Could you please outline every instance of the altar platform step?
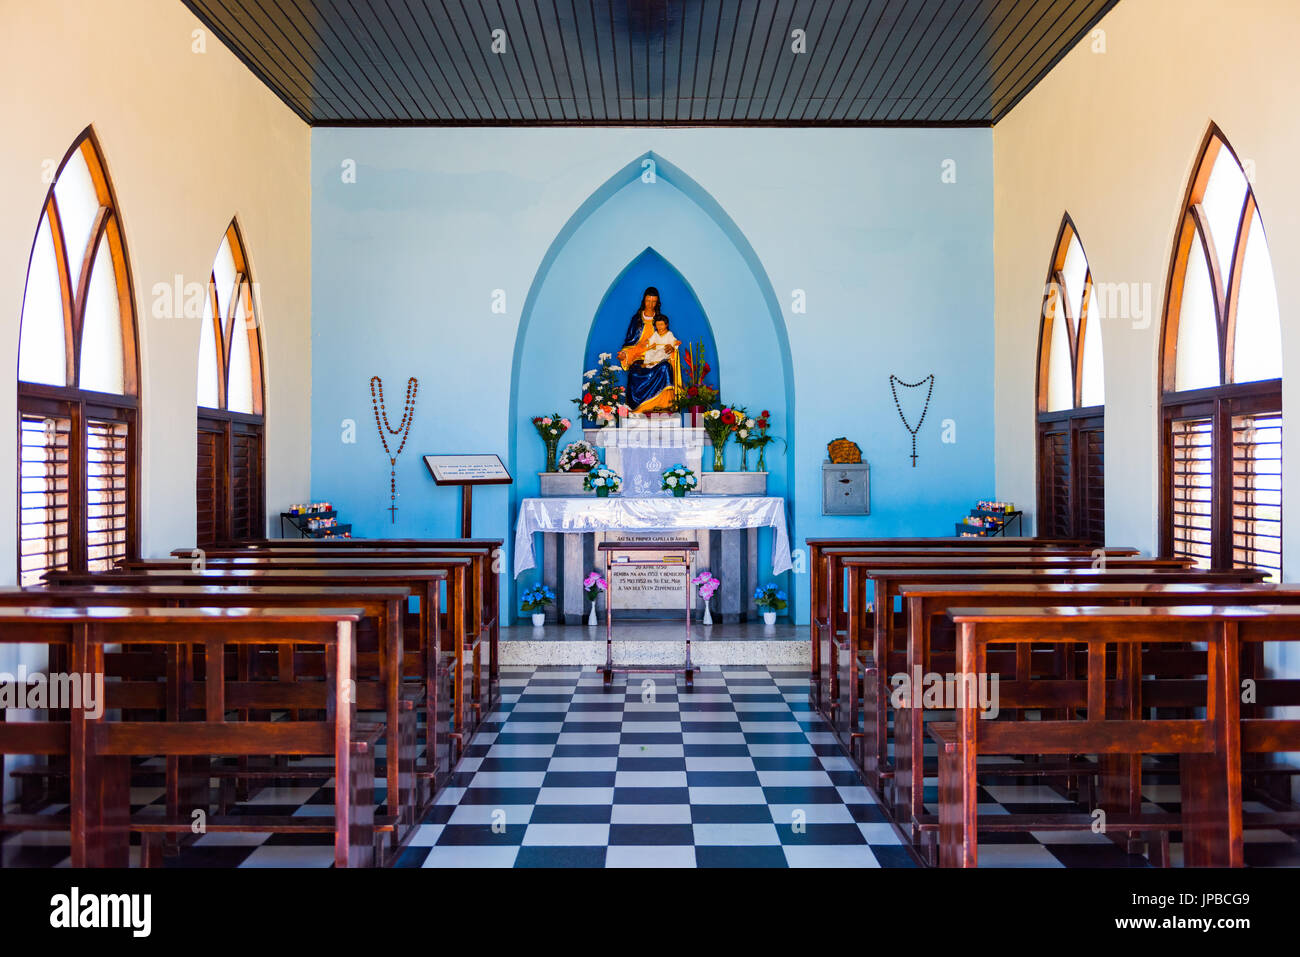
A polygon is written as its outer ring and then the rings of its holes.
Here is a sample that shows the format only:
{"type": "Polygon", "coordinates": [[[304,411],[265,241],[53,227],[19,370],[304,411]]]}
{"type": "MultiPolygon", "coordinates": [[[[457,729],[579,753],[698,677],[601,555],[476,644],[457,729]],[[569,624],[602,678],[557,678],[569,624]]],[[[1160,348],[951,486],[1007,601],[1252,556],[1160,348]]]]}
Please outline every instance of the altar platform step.
{"type": "MultiPolygon", "coordinates": [[[[769,627],[760,622],[720,623],[707,627],[695,622],[692,633],[692,659],[698,665],[810,665],[810,652],[807,627],[781,622],[769,627]]],[[[603,619],[599,627],[548,624],[540,629],[525,625],[501,628],[500,647],[502,665],[603,664],[605,659],[605,633],[603,619]]],[[[633,665],[658,666],[680,664],[684,655],[684,624],[679,621],[627,621],[615,623],[614,657],[620,666],[633,665]]]]}

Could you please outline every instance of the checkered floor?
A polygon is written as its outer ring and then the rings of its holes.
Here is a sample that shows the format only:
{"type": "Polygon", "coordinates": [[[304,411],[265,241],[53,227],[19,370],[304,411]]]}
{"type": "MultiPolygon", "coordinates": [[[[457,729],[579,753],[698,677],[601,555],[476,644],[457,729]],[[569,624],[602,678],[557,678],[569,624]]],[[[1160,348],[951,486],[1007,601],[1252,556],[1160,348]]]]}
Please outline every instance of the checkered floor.
{"type": "MultiPolygon", "coordinates": [[[[679,675],[643,673],[619,674],[608,692],[591,666],[503,667],[501,705],[474,738],[454,780],[440,795],[399,859],[403,867],[894,867],[914,864],[873,795],[864,787],[830,731],[809,706],[807,667],[730,666],[703,670],[688,694],[679,675]]],[[[986,867],[1143,867],[1147,859],[1127,854],[1102,834],[1058,833],[981,834],[979,863],[986,867]]],[[[200,838],[166,866],[229,867],[329,867],[333,854],[329,835],[210,835],[200,838]]],[[[980,813],[1084,811],[1050,787],[1012,778],[981,781],[980,813]]],[[[328,786],[264,788],[240,809],[245,813],[331,815],[334,789],[328,786]]],[[[27,833],[11,835],[0,845],[3,866],[67,866],[67,833],[27,833]]],[[[1256,866],[1300,866],[1300,843],[1280,831],[1247,831],[1246,862],[1256,866]]],[[[1156,768],[1143,774],[1148,808],[1178,811],[1177,779],[1156,768]]],[[[156,786],[132,788],[133,810],[163,809],[161,773],[156,786]]],[[[927,779],[925,801],[934,812],[935,781],[927,779]]],[[[1171,863],[1181,864],[1181,846],[1171,844],[1171,863]]]]}

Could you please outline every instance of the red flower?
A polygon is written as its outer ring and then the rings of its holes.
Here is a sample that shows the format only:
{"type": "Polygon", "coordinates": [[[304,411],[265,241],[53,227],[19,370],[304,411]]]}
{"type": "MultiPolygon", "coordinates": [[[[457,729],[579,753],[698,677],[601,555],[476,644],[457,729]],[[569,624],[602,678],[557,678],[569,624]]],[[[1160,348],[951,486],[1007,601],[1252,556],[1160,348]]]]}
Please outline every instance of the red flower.
{"type": "Polygon", "coordinates": [[[541,417],[535,417],[532,422],[536,425],[540,425],[542,420],[541,421],[541,417]]]}
{"type": "Polygon", "coordinates": [[[728,408],[721,411],[720,416],[721,421],[726,424],[732,424],[735,420],[732,410],[728,408]]]}
{"type": "Polygon", "coordinates": [[[761,412],[761,417],[765,420],[770,416],[770,412],[766,410],[761,412]]]}
{"type": "Polygon", "coordinates": [[[691,386],[687,391],[689,396],[693,397],[698,395],[698,388],[695,386],[691,386]]]}
{"type": "Polygon", "coordinates": [[[590,404],[593,400],[593,396],[590,392],[586,392],[583,397],[583,402],[586,404],[590,404]]]}
{"type": "Polygon", "coordinates": [[[702,366],[701,375],[707,375],[711,370],[711,366],[706,361],[702,366]]]}

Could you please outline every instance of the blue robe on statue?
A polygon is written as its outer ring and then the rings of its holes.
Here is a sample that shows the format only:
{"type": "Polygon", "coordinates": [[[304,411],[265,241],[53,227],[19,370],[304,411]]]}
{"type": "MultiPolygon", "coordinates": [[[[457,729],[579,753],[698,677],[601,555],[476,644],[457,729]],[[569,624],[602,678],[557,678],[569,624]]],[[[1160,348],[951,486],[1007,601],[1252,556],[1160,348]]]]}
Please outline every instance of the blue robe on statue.
{"type": "MultiPolygon", "coordinates": [[[[635,412],[643,404],[674,385],[672,364],[667,361],[648,367],[639,359],[627,366],[626,403],[635,412]]],[[[645,319],[639,310],[631,319],[623,344],[624,348],[634,347],[646,336],[653,332],[653,319],[645,319]]],[[[654,318],[668,318],[661,313],[654,318]]]]}

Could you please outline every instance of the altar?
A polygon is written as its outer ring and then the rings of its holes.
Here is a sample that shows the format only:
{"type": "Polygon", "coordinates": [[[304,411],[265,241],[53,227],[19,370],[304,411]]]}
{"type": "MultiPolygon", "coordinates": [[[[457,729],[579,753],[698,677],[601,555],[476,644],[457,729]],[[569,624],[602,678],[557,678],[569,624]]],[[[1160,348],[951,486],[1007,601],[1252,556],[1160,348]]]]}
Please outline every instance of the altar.
{"type": "MultiPolygon", "coordinates": [[[[771,528],[772,575],[778,575],[792,568],[784,499],[763,495],[726,495],[694,494],[683,497],[540,497],[521,500],[515,535],[514,572],[516,578],[537,565],[533,535],[542,534],[542,580],[557,594],[557,605],[548,611],[548,619],[579,625],[587,608],[581,580],[598,565],[597,550],[600,543],[672,539],[700,541],[696,570],[709,570],[721,581],[715,607],[724,622],[742,621],[757,613],[751,596],[759,585],[758,536],[762,528],[771,528]]],[[[615,582],[615,608],[640,610],[645,617],[680,608],[680,577],[658,582],[656,574],[671,578],[677,568],[640,570],[639,577],[615,582]]]]}

